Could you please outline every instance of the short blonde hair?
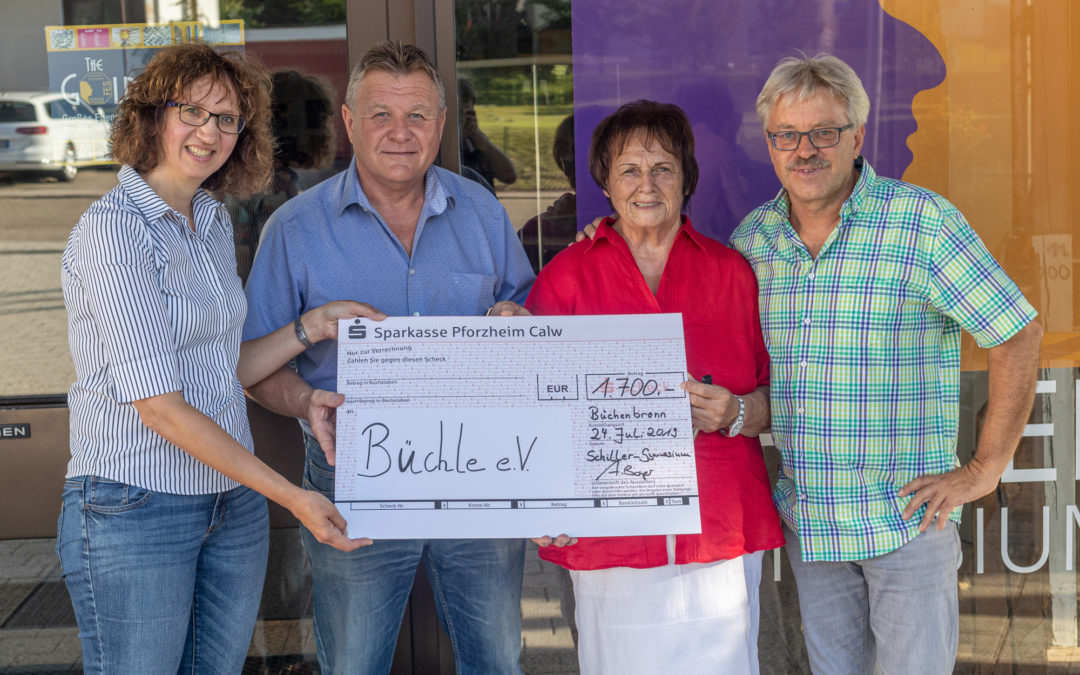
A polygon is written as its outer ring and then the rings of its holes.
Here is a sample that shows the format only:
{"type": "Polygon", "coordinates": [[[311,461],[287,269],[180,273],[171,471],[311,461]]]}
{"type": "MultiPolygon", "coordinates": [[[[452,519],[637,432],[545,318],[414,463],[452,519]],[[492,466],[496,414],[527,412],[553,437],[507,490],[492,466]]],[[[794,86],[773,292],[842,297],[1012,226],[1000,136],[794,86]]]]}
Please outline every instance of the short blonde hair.
{"type": "Polygon", "coordinates": [[[397,76],[406,76],[416,72],[422,72],[430,78],[437,89],[441,110],[446,108],[445,89],[436,68],[426,53],[419,47],[394,40],[379,43],[368,49],[352,69],[346,93],[345,105],[352,110],[355,103],[361,81],[370,70],[382,71],[397,76]]]}
{"type": "Polygon", "coordinates": [[[767,132],[767,124],[773,105],[782,98],[791,97],[797,101],[805,101],[820,93],[825,93],[839,100],[845,107],[849,122],[857,127],[866,123],[870,110],[870,102],[860,79],[852,68],[837,57],[825,53],[807,58],[789,57],[782,59],[772,71],[756,101],[756,111],[763,130],[767,132]]]}

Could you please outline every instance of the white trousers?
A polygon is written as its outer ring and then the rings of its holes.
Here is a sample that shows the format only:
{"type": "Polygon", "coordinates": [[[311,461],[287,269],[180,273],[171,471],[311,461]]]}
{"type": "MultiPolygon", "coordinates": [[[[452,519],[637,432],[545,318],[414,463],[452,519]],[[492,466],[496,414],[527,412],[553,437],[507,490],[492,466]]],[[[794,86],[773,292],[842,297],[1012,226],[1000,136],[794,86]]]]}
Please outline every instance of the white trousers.
{"type": "Polygon", "coordinates": [[[648,569],[616,568],[588,571],[571,571],[576,603],[576,619],[579,633],[578,656],[582,675],[653,675],[657,673],[695,674],[704,673],[759,675],[757,644],[759,616],[758,598],[763,551],[728,560],[703,564],[669,565],[648,569]]]}

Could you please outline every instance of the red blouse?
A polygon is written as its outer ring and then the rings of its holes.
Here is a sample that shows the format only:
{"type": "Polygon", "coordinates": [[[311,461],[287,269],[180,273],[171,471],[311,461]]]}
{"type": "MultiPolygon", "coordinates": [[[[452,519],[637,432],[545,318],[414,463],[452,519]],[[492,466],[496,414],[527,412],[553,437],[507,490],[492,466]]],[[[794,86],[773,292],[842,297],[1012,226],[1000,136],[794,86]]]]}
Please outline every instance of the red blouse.
{"type": "MultiPolygon", "coordinates": [[[[697,380],[710,373],[715,384],[724,386],[739,395],[769,383],[769,362],[759,323],[756,280],[750,266],[738,253],[697,232],[684,217],[666,264],[656,295],[652,294],[625,241],[613,228],[610,219],[601,223],[593,239],[579,242],[557,255],[540,273],[524,306],[537,315],[666,313],[683,313],[688,370],[697,380]]],[[[695,446],[702,534],[676,536],[676,563],[710,562],[783,545],[784,541],[758,439],[740,435],[731,439],[722,431],[698,434],[695,446]]],[[[540,557],[571,569],[584,570],[618,567],[649,568],[667,564],[666,540],[662,536],[586,537],[573,546],[541,548],[540,557]]]]}

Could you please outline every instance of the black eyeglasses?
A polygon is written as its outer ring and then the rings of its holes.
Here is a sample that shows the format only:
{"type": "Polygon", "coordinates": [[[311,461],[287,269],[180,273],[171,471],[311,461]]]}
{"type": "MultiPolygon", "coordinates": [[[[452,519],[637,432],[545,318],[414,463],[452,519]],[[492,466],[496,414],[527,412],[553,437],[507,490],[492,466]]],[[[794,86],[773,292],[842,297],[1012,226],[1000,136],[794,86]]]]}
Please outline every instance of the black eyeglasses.
{"type": "Polygon", "coordinates": [[[852,128],[853,124],[840,127],[825,127],[812,129],[804,132],[794,131],[767,132],[767,137],[775,149],[781,151],[794,151],[799,147],[803,135],[807,137],[814,148],[821,149],[836,146],[839,142],[841,132],[852,128]]]}
{"type": "Polygon", "coordinates": [[[203,126],[212,118],[217,118],[217,125],[220,132],[231,134],[238,134],[244,129],[245,121],[242,117],[226,113],[214,113],[192,104],[174,102],[170,101],[165,104],[169,107],[177,107],[180,121],[191,126],[203,126]]]}

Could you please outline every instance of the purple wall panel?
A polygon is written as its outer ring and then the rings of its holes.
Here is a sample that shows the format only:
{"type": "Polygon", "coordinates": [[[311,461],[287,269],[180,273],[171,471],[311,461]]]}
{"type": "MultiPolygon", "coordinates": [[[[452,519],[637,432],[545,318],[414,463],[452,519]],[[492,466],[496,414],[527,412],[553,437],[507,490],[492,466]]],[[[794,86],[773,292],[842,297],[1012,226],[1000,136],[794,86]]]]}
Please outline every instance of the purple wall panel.
{"type": "Polygon", "coordinates": [[[608,204],[589,174],[587,162],[588,140],[596,123],[624,103],[641,98],[677,103],[687,112],[694,127],[701,178],[688,210],[696,227],[723,241],[750,209],[775,196],[779,188],[754,109],[756,97],[773,66],[784,56],[829,52],[848,62],[858,73],[872,101],[864,155],[881,175],[900,177],[913,158],[905,142],[916,126],[910,107],[915,93],[943,82],[946,67],[938,52],[920,32],[886,14],[875,0],[659,0],[574,0],[572,4],[578,204],[579,224],[609,212],[608,204]]]}

